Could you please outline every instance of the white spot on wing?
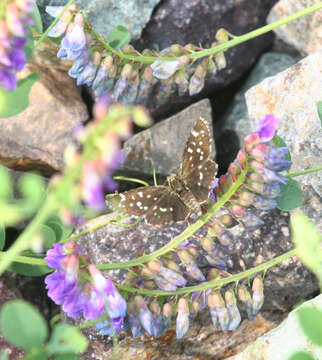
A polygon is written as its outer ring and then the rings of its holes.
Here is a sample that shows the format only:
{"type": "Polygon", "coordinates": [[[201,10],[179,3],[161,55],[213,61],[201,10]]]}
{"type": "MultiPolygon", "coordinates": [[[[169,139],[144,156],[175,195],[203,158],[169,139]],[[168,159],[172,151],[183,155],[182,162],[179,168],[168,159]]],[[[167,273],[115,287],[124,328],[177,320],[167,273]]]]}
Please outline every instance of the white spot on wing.
{"type": "Polygon", "coordinates": [[[194,137],[197,137],[199,134],[199,132],[192,130],[191,133],[194,137]]]}

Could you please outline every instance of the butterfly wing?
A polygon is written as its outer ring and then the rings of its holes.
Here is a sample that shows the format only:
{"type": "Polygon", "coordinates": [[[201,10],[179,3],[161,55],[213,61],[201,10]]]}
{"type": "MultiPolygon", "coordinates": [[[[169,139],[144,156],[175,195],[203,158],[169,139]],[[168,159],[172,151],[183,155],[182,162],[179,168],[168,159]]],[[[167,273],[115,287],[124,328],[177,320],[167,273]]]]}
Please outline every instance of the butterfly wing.
{"type": "Polygon", "coordinates": [[[146,220],[148,224],[160,226],[173,222],[184,221],[188,216],[190,211],[186,205],[182,201],[178,195],[173,192],[168,190],[154,205],[151,209],[146,216],[146,220]]]}
{"type": "Polygon", "coordinates": [[[200,165],[208,159],[211,152],[210,131],[208,123],[203,119],[199,118],[191,131],[190,135],[184,149],[180,171],[180,175],[184,178],[196,169],[200,165]]]}
{"type": "Polygon", "coordinates": [[[108,205],[115,210],[119,210],[125,212],[126,214],[146,218],[147,223],[160,226],[172,222],[181,221],[185,220],[189,213],[189,210],[186,206],[176,194],[170,191],[168,187],[164,186],[150,186],[146,187],[140,187],[114,196],[108,200],[108,205]]]}
{"type": "Polygon", "coordinates": [[[196,200],[200,203],[204,202],[209,198],[210,188],[212,184],[215,179],[217,173],[218,165],[212,160],[209,159],[204,162],[196,167],[193,171],[189,173],[190,174],[183,179],[185,183],[194,196],[196,200]]]}

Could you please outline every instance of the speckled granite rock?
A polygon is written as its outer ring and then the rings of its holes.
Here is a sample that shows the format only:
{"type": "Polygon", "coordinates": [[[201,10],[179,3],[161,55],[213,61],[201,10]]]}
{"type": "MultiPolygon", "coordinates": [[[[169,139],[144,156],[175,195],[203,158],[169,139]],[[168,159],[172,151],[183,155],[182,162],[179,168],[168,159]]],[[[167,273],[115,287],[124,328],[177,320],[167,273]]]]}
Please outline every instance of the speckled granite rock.
{"type": "MultiPolygon", "coordinates": [[[[137,38],[148,21],[154,8],[161,0],[89,0],[76,0],[75,2],[81,10],[84,10],[87,15],[89,20],[93,25],[98,33],[101,33],[107,39],[112,30],[118,25],[122,25],[128,28],[133,38],[137,38]]],[[[53,19],[45,14],[45,6],[49,5],[56,6],[66,4],[66,0],[37,0],[46,26],[50,24],[53,19]]]]}
{"type": "MultiPolygon", "coordinates": [[[[305,55],[313,53],[322,49],[322,9],[304,17],[282,26],[274,30],[278,37],[287,43],[293,46],[305,55]]],[[[271,10],[267,18],[267,23],[271,23],[320,2],[320,0],[280,0],[271,10]]]]}
{"type": "MultiPolygon", "coordinates": [[[[208,99],[203,100],[194,104],[175,115],[165,120],[160,122],[148,129],[141,132],[125,142],[124,147],[127,158],[124,164],[119,171],[128,175],[134,171],[147,176],[152,176],[153,167],[158,174],[165,176],[174,172],[178,169],[181,162],[184,147],[193,126],[199,117],[201,117],[207,120],[212,130],[212,121],[211,106],[208,99]]],[[[212,157],[215,154],[213,145],[213,152],[212,157]]]]}
{"type": "MultiPolygon", "coordinates": [[[[191,1],[181,0],[163,0],[156,8],[150,21],[144,30],[141,37],[134,45],[141,50],[145,48],[154,48],[156,44],[161,50],[175,43],[185,45],[189,43],[200,44],[204,47],[209,47],[215,39],[215,34],[219,28],[224,28],[233,34],[240,35],[265,25],[265,19],[271,7],[275,4],[277,0],[195,0],[191,1]]],[[[189,104],[227,86],[237,79],[249,69],[260,54],[272,44],[273,38],[272,34],[267,34],[230,49],[226,52],[227,62],[227,68],[219,72],[214,76],[207,79],[204,90],[199,94],[193,97],[187,95],[179,97],[175,92],[165,101],[158,99],[156,95],[159,89],[157,84],[145,103],[152,112],[154,118],[164,118],[182,109],[189,104]]]]}
{"type": "Polygon", "coordinates": [[[315,298],[302,304],[302,305],[291,312],[287,318],[279,327],[256,340],[256,342],[245,349],[242,353],[228,359],[231,360],[261,360],[265,357],[265,360],[285,360],[298,351],[305,351],[307,352],[316,359],[322,359],[322,347],[313,344],[311,340],[304,334],[298,319],[298,312],[301,307],[309,308],[307,307],[322,310],[322,295],[320,295],[315,298]]]}
{"type": "MultiPolygon", "coordinates": [[[[257,316],[254,322],[243,320],[241,327],[227,337],[227,333],[213,330],[207,310],[191,322],[191,328],[185,337],[180,340],[175,339],[175,335],[172,329],[159,339],[142,338],[134,340],[121,333],[120,352],[123,359],[141,359],[148,355],[152,359],[176,359],[185,360],[198,358],[203,359],[224,359],[242,350],[258,336],[278,325],[287,311],[298,302],[314,294],[318,289],[318,284],[314,277],[294,256],[268,271],[265,277],[265,300],[262,313],[257,316]]],[[[78,243],[95,263],[109,263],[129,260],[136,257],[144,251],[148,254],[164,245],[184,228],[185,224],[170,225],[163,229],[152,227],[142,222],[135,227],[126,228],[115,225],[105,226],[78,239],[78,243]]],[[[275,211],[270,213],[262,212],[261,216],[265,223],[261,228],[251,231],[247,231],[240,225],[235,226],[232,230],[234,237],[235,250],[230,253],[227,263],[229,273],[236,273],[266,261],[291,249],[293,245],[288,227],[288,215],[275,211]]],[[[82,359],[112,359],[111,344],[107,337],[99,335],[92,329],[87,329],[86,333],[91,342],[89,351],[82,359]]],[[[110,219],[115,215],[111,214],[93,220],[79,228],[78,231],[91,227],[110,219]]],[[[125,270],[105,273],[114,279],[123,279],[125,270]]],[[[241,304],[242,318],[246,317],[241,304]]],[[[199,235],[203,233],[203,229],[199,229],[199,235]]]]}
{"type": "Polygon", "coordinates": [[[80,95],[80,89],[76,87],[73,80],[65,73],[54,68],[35,65],[30,64],[23,70],[22,77],[34,71],[38,72],[41,79],[35,83],[31,90],[29,98],[29,107],[19,114],[6,119],[1,119],[0,124],[0,162],[5,166],[20,170],[36,170],[46,175],[49,175],[56,171],[61,170],[63,165],[63,151],[65,147],[71,140],[71,135],[74,127],[86,121],[89,115],[80,95]]]}
{"type": "MultiPolygon", "coordinates": [[[[317,102],[321,100],[322,86],[322,50],[307,57],[290,68],[272,77],[266,79],[246,92],[247,107],[253,125],[268,113],[272,113],[281,120],[277,134],[284,139],[290,150],[292,162],[291,172],[296,172],[316,167],[321,166],[322,148],[322,134],[321,123],[317,111],[317,102]]],[[[315,223],[322,229],[322,206],[321,202],[322,190],[322,171],[295,178],[302,184],[306,199],[302,208],[315,223]]]]}
{"type": "Polygon", "coordinates": [[[250,88],[266,78],[275,75],[280,72],[293,65],[301,59],[298,55],[297,57],[279,53],[271,52],[263,54],[242,87],[236,94],[231,104],[222,118],[216,120],[214,124],[217,149],[218,162],[223,163],[227,166],[231,163],[227,159],[231,160],[230,154],[236,153],[240,148],[243,143],[244,138],[249,134],[252,128],[252,124],[248,116],[245,96],[245,92],[250,88]],[[232,137],[232,131],[236,140],[233,142],[227,142],[227,137],[232,137]]]}

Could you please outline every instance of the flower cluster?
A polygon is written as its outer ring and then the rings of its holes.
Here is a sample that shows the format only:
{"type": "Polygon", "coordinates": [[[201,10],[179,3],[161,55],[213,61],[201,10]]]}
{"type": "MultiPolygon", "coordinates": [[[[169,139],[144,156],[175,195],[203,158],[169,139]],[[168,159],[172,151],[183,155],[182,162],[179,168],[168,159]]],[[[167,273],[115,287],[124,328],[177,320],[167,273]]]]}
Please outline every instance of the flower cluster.
{"type": "MultiPolygon", "coordinates": [[[[77,85],[89,85],[98,97],[105,93],[110,93],[114,101],[121,101],[126,104],[144,102],[155,84],[159,81],[158,95],[159,100],[165,100],[176,88],[180,96],[188,92],[192,95],[199,93],[204,86],[206,74],[213,74],[227,66],[223,51],[216,53],[216,55],[205,58],[201,61],[196,61],[192,65],[192,58],[188,56],[203,49],[191,44],[184,46],[176,44],[157,53],[147,49],[140,53],[130,45],[126,45],[122,50],[116,53],[112,52],[107,55],[103,55],[106,51],[102,37],[93,36],[90,26],[86,20],[84,27],[84,19],[82,14],[77,12],[76,7],[71,7],[64,15],[48,35],[55,37],[64,35],[57,56],[62,59],[72,61],[73,65],[69,71],[69,75],[76,79],[77,85]],[[142,56],[149,57],[149,61],[140,61],[142,56]]],[[[219,29],[216,35],[216,41],[211,46],[215,46],[228,40],[228,35],[224,29],[219,29]]],[[[48,6],[46,9],[49,14],[56,17],[63,8],[48,6]]]]}
{"type": "MultiPolygon", "coordinates": [[[[223,291],[223,297],[220,290],[205,290],[192,293],[190,298],[180,297],[176,306],[171,298],[164,304],[162,309],[156,300],[145,299],[139,295],[129,299],[128,312],[125,322],[125,329],[130,329],[133,337],[138,337],[146,331],[149,336],[159,337],[168,330],[171,325],[171,320],[176,317],[176,338],[182,338],[188,331],[190,322],[196,315],[200,311],[208,308],[215,329],[228,330],[233,331],[238,327],[241,321],[241,317],[238,305],[238,300],[243,304],[249,319],[253,319],[263,305],[264,297],[262,276],[258,276],[253,279],[252,288],[252,296],[245,284],[239,285],[237,289],[229,287],[223,291]]],[[[197,265],[196,247],[185,244],[186,250],[191,257],[190,264],[194,269],[191,273],[185,264],[171,260],[150,261],[143,270],[134,269],[129,275],[128,281],[131,285],[152,290],[156,288],[167,291],[175,291],[178,286],[184,286],[189,282],[195,283],[197,281],[206,282],[206,278],[197,265]],[[192,249],[192,254],[188,251],[192,249]]],[[[207,281],[213,281],[218,280],[227,274],[212,267],[208,272],[207,281]]]]}
{"type": "Polygon", "coordinates": [[[105,314],[109,315],[105,323],[109,325],[111,333],[120,331],[126,312],[127,305],[125,300],[119,293],[110,279],[106,279],[96,267],[90,263],[89,259],[76,244],[72,242],[64,244],[53,244],[54,248],[49,250],[45,259],[49,267],[56,270],[45,278],[46,287],[50,298],[58,305],[62,305],[62,309],[66,312],[69,317],[76,318],[82,316],[86,319],[95,319],[105,314]]]}
{"type": "MultiPolygon", "coordinates": [[[[94,210],[101,210],[104,206],[105,196],[104,192],[107,190],[112,191],[116,190],[116,184],[112,177],[114,172],[124,160],[124,155],[120,148],[121,141],[129,137],[131,133],[132,123],[131,117],[129,116],[130,110],[125,113],[124,107],[117,105],[109,107],[110,100],[108,95],[103,95],[96,103],[93,110],[94,118],[87,127],[79,126],[74,130],[75,144],[69,144],[66,148],[64,154],[65,164],[65,175],[77,179],[72,192],[61,191],[62,201],[66,206],[62,211],[62,217],[67,224],[71,224],[78,223],[77,210],[78,205],[81,201],[94,210]]],[[[57,176],[53,182],[59,186],[63,178],[57,179],[57,176]]],[[[135,112],[144,117],[144,112],[137,108],[135,112]]]]}
{"type": "Polygon", "coordinates": [[[2,88],[6,90],[15,90],[17,87],[17,82],[16,71],[22,70],[26,61],[26,55],[23,48],[27,41],[28,26],[33,25],[33,21],[29,15],[34,11],[34,0],[10,0],[6,2],[4,14],[0,14],[0,89],[2,88]]]}
{"type": "MultiPolygon", "coordinates": [[[[280,173],[290,168],[292,162],[286,159],[288,152],[287,147],[276,147],[268,143],[271,141],[276,132],[279,121],[272,115],[266,115],[264,119],[259,123],[255,132],[247,136],[244,141],[244,147],[238,154],[236,160],[228,167],[228,173],[220,177],[214,185],[213,194],[214,200],[220,198],[230,187],[239,176],[243,170],[248,169],[245,182],[230,200],[227,206],[231,213],[246,226],[252,227],[256,227],[262,224],[262,220],[255,215],[251,207],[263,210],[271,210],[277,207],[277,203],[276,198],[280,196],[280,185],[288,183],[288,178],[280,173]]],[[[218,233],[220,236],[222,229],[218,228],[218,233]]]]}

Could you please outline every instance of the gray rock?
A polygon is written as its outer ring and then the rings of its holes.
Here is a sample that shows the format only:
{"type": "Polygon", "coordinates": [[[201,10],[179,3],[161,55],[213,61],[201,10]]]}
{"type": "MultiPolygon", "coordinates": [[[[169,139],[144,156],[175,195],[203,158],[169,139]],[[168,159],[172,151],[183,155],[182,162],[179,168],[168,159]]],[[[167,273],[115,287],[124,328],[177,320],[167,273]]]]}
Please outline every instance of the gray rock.
{"type": "MultiPolygon", "coordinates": [[[[202,312],[192,321],[188,334],[180,340],[176,339],[173,327],[162,337],[154,340],[145,336],[133,340],[123,332],[120,335],[119,349],[121,358],[133,360],[138,358],[143,358],[147,352],[152,358],[183,360],[194,359],[198,357],[206,359],[222,359],[238,353],[260,336],[280,323],[287,312],[298,302],[314,294],[318,289],[318,283],[312,274],[301,264],[297,258],[293,257],[270,269],[265,275],[264,288],[265,299],[263,309],[253,321],[246,320],[243,304],[239,304],[243,320],[239,328],[227,336],[227,332],[217,331],[213,328],[207,309],[202,312]]],[[[138,225],[134,227],[123,227],[116,225],[108,225],[92,231],[77,240],[79,244],[95,263],[109,264],[113,262],[127,261],[136,257],[144,252],[148,254],[166,244],[183,230],[187,224],[175,224],[162,228],[151,227],[143,221],[138,225]]],[[[261,212],[261,217],[264,221],[264,225],[259,229],[246,231],[241,225],[236,225],[233,229],[235,250],[228,254],[228,272],[234,274],[269,260],[291,249],[293,245],[288,227],[288,215],[277,210],[272,212],[261,212]]],[[[90,338],[90,350],[84,355],[83,359],[99,358],[112,359],[112,343],[108,337],[100,335],[93,329],[86,329],[85,334],[90,338]]],[[[79,228],[76,232],[93,227],[112,219],[115,213],[92,220],[79,228]]],[[[119,281],[124,280],[125,270],[105,272],[107,276],[119,281]]],[[[197,235],[202,236],[204,230],[200,229],[197,235]]],[[[203,268],[207,273],[208,269],[203,268]]]]}
{"type": "Polygon", "coordinates": [[[298,351],[306,351],[315,359],[322,359],[322,347],[313,344],[311,340],[304,333],[299,320],[298,313],[302,307],[322,310],[322,295],[320,295],[315,298],[304,303],[291,312],[287,318],[279,327],[257,339],[255,343],[249,346],[241,353],[233,357],[229,358],[229,360],[242,360],[246,359],[259,360],[265,358],[265,360],[284,360],[289,358],[298,351]]]}
{"type": "MultiPolygon", "coordinates": [[[[215,34],[219,28],[224,28],[235,35],[240,35],[265,25],[265,19],[269,10],[275,4],[276,0],[247,0],[241,1],[227,0],[195,0],[191,1],[181,0],[164,0],[156,9],[151,20],[144,30],[140,39],[133,44],[141,50],[147,48],[153,48],[157,45],[161,50],[175,43],[185,45],[189,43],[199,45],[205,48],[210,47],[215,38],[215,34]]],[[[273,38],[272,34],[266,34],[230,49],[226,53],[228,67],[220,71],[214,76],[207,79],[204,90],[199,94],[193,97],[187,95],[179,97],[175,91],[166,101],[157,98],[158,86],[155,87],[145,104],[152,112],[153,118],[164,118],[180,110],[189,104],[227,86],[237,79],[250,68],[260,54],[272,44],[273,38]]]]}
{"type": "MultiPolygon", "coordinates": [[[[125,142],[124,149],[127,155],[126,162],[120,170],[128,174],[134,171],[141,173],[150,177],[154,168],[162,177],[168,175],[177,171],[181,162],[184,147],[190,133],[191,129],[199,117],[201,117],[208,121],[212,130],[212,121],[211,106],[208,99],[204,99],[173,116],[165,120],[160,122],[148,129],[141,132],[125,142]]],[[[214,146],[212,146],[213,151],[212,156],[214,158],[214,146]]]]}
{"type": "Polygon", "coordinates": [[[215,126],[216,143],[218,150],[218,158],[219,162],[225,161],[226,153],[234,153],[240,149],[244,139],[250,132],[251,126],[251,122],[248,116],[245,95],[246,91],[250,88],[266,78],[274,75],[293,65],[300,60],[300,57],[295,57],[285,54],[270,52],[261,56],[261,57],[244,84],[234,97],[232,103],[221,119],[216,119],[215,126]],[[234,142],[227,143],[227,137],[232,132],[238,137],[235,137],[236,141],[234,142]]]}
{"type": "Polygon", "coordinates": [[[29,97],[29,106],[22,112],[9,118],[1,119],[0,124],[0,162],[5,166],[19,170],[36,170],[45,175],[50,175],[62,169],[64,163],[63,158],[63,151],[67,144],[71,142],[73,129],[87,120],[89,115],[80,94],[80,89],[76,87],[75,83],[67,74],[52,67],[33,64],[28,64],[21,73],[22,77],[29,75],[32,71],[37,71],[41,79],[33,85],[29,97]]]}
{"type": "MultiPolygon", "coordinates": [[[[80,10],[84,10],[89,20],[92,24],[97,32],[103,35],[106,40],[114,28],[118,25],[122,25],[129,29],[133,39],[139,37],[143,28],[149,20],[154,7],[158,4],[160,0],[90,0],[76,0],[75,2],[80,10]]],[[[45,6],[49,5],[54,6],[65,5],[67,0],[38,0],[41,11],[46,27],[51,23],[53,19],[45,14],[45,6]]]]}
{"type": "MultiPolygon", "coordinates": [[[[266,113],[272,113],[277,117],[281,119],[279,126],[278,133],[285,141],[290,150],[293,164],[290,172],[296,172],[321,166],[322,148],[322,134],[321,123],[317,111],[317,102],[321,100],[322,86],[322,50],[307,57],[295,65],[273,77],[269,77],[257,85],[251,88],[246,94],[246,98],[249,115],[253,125],[263,117],[266,113]]],[[[322,208],[321,204],[322,188],[322,171],[301,176],[296,178],[302,185],[312,187],[311,196],[306,200],[310,203],[319,205],[314,206],[313,212],[319,212],[316,215],[317,225],[322,227],[322,208]]]]}
{"type": "MultiPolygon", "coordinates": [[[[320,10],[282,26],[274,30],[278,37],[287,43],[293,46],[300,51],[303,55],[311,54],[322,49],[322,25],[321,10],[320,10]]],[[[296,12],[303,10],[308,7],[320,2],[320,0],[280,0],[271,10],[267,18],[267,23],[271,23],[279,20],[296,12]]]]}

